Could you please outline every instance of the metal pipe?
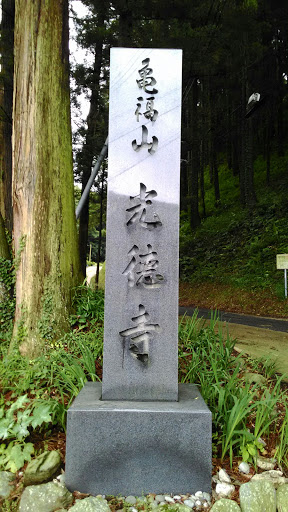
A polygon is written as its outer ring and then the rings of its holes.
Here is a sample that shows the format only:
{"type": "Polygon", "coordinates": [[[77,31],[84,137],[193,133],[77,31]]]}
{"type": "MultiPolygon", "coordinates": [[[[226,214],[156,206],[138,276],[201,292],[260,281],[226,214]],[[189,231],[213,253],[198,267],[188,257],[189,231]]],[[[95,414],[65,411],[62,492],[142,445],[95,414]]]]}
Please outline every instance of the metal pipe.
{"type": "Polygon", "coordinates": [[[90,190],[94,182],[96,176],[104,159],[107,154],[108,150],[108,137],[107,137],[104,145],[101,151],[97,161],[94,166],[91,173],[90,177],[87,183],[76,209],[76,219],[78,219],[81,213],[83,207],[89,195],[90,190]]]}

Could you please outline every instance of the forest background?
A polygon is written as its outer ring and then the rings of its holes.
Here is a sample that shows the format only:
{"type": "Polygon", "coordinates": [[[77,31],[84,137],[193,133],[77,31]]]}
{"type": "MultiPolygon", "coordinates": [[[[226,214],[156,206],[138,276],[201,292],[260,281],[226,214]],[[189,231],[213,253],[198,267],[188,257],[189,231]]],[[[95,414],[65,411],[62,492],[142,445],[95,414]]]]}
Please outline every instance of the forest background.
{"type": "MultiPolygon", "coordinates": [[[[287,252],[287,125],[287,41],[288,9],[284,1],[203,1],[149,2],[139,2],[136,9],[130,1],[105,2],[83,2],[89,10],[89,15],[81,19],[75,17],[78,44],[95,56],[92,66],[80,64],[73,67],[74,87],[74,104],[80,92],[87,94],[90,100],[90,110],[85,126],[81,125],[75,136],[75,142],[81,145],[75,156],[76,179],[82,182],[82,191],[90,175],[91,166],[99,153],[107,132],[109,61],[109,50],[112,45],[144,47],[183,48],[183,101],[181,160],[180,297],[181,305],[191,305],[264,315],[286,316],[288,311],[284,297],[283,273],[276,270],[276,254],[287,252]],[[253,93],[259,93],[261,101],[248,103],[253,93]]],[[[90,195],[90,214],[88,203],[80,218],[80,242],[83,270],[86,261],[85,247],[93,261],[105,260],[105,232],[101,229],[105,223],[105,200],[106,178],[105,169],[98,176],[95,193],[90,195]]]]}
{"type": "MultiPolygon", "coordinates": [[[[70,90],[73,110],[82,109],[79,100],[84,93],[89,101],[89,112],[86,120],[78,119],[78,126],[73,135],[74,151],[74,181],[84,189],[106,138],[109,102],[109,51],[111,46],[183,48],[183,80],[181,157],[180,302],[184,305],[193,305],[277,316],[287,316],[288,308],[284,297],[283,274],[276,270],[276,254],[288,252],[287,234],[287,121],[287,77],[288,73],[287,44],[288,9],[285,1],[253,0],[188,0],[137,2],[137,6],[130,0],[83,0],[87,15],[79,17],[71,2],[69,14],[75,25],[77,44],[90,54],[91,60],[70,66],[70,90]],[[258,93],[257,101],[250,99],[253,93],[258,93]]],[[[72,217],[68,114],[69,99],[65,92],[65,102],[57,103],[55,90],[49,84],[53,71],[53,60],[44,62],[39,52],[38,87],[35,98],[39,97],[38,120],[31,131],[29,116],[21,121],[22,103],[15,91],[25,90],[29,74],[38,67],[37,54],[34,68],[29,69],[31,59],[21,46],[27,35],[20,20],[35,20],[27,2],[16,1],[16,12],[13,0],[2,0],[1,49],[1,167],[0,189],[2,280],[6,287],[2,300],[2,326],[14,317],[13,302],[16,294],[16,308],[13,337],[19,344],[28,337],[32,344],[27,350],[32,352],[39,340],[46,340],[69,328],[68,316],[71,312],[73,288],[84,279],[87,259],[104,262],[105,253],[106,161],[96,177],[94,189],[81,213],[76,234],[72,217]],[[35,159],[34,175],[39,188],[31,191],[31,176],[21,141],[27,138],[27,129],[32,132],[29,136],[45,147],[44,139],[52,144],[35,159]],[[54,121],[66,103],[65,126],[59,122],[57,128],[62,146],[55,152],[56,129],[54,121]],[[55,172],[55,163],[59,158],[68,175],[55,172]],[[44,220],[48,210],[48,217],[55,225],[49,234],[44,220]],[[48,158],[55,162],[37,179],[48,158]],[[33,203],[33,213],[28,223],[24,212],[33,203]],[[32,238],[24,231],[28,225],[34,226],[32,238]],[[57,234],[57,219],[66,228],[57,234]],[[26,191],[25,208],[21,202],[22,189],[26,191]],[[45,119],[50,119],[51,128],[44,130],[45,119]],[[69,203],[69,214],[65,220],[64,210],[69,203]],[[14,111],[12,106],[14,66],[14,111]],[[61,253],[65,255],[58,262],[56,255],[61,253]],[[61,147],[66,147],[65,159],[61,147]]],[[[61,0],[62,46],[66,52],[61,82],[68,72],[68,2],[61,0]]],[[[45,51],[57,55],[55,19],[50,44],[45,51]]],[[[80,189],[75,186],[75,204],[80,199],[80,189]]],[[[27,94],[25,108],[31,108],[27,94]]],[[[52,0],[50,9],[58,11],[52,0]]],[[[44,47],[48,40],[43,30],[44,47]]]]}

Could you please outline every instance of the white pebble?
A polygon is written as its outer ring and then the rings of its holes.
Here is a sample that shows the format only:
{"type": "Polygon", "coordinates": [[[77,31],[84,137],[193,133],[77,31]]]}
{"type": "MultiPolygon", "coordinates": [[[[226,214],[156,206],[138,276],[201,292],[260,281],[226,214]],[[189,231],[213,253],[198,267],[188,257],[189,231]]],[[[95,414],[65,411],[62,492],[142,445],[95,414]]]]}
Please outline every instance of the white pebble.
{"type": "Polygon", "coordinates": [[[155,497],[155,501],[159,502],[163,502],[164,500],[164,496],[162,495],[156,495],[155,497]]]}
{"type": "Polygon", "coordinates": [[[169,496],[165,496],[164,498],[167,503],[173,503],[174,505],[175,501],[175,500],[169,496]]]}
{"type": "Polygon", "coordinates": [[[125,498],[125,502],[132,505],[135,505],[137,501],[136,499],[137,498],[131,495],[130,495],[125,498]]]}
{"type": "Polygon", "coordinates": [[[203,505],[204,508],[208,508],[210,506],[206,501],[203,505]]]}
{"type": "Polygon", "coordinates": [[[203,495],[202,491],[197,491],[195,494],[195,496],[199,498],[203,496],[203,495]]]}
{"type": "Polygon", "coordinates": [[[177,495],[173,496],[174,500],[181,500],[181,496],[180,495],[177,495]]]}
{"type": "Polygon", "coordinates": [[[234,485],[228,483],[222,482],[224,483],[218,483],[216,486],[216,492],[218,495],[227,497],[231,495],[234,491],[235,489],[234,485]]]}
{"type": "Polygon", "coordinates": [[[250,467],[248,463],[243,461],[239,464],[238,470],[239,469],[240,472],[245,474],[249,474],[250,470],[250,467]]]}
{"type": "Polygon", "coordinates": [[[218,473],[218,475],[220,482],[231,483],[231,480],[228,474],[225,470],[221,468],[218,473]]]}
{"type": "Polygon", "coordinates": [[[131,512],[138,512],[138,510],[134,507],[130,507],[129,510],[131,512]]]}
{"type": "Polygon", "coordinates": [[[209,493],[205,492],[203,492],[203,498],[210,503],[211,503],[211,497],[209,493]]]}
{"type": "Polygon", "coordinates": [[[196,506],[201,506],[202,504],[202,502],[198,499],[195,503],[196,506]]]}
{"type": "Polygon", "coordinates": [[[194,501],[190,499],[186,499],[185,501],[184,499],[184,505],[185,505],[192,509],[195,505],[195,502],[194,501]]]}

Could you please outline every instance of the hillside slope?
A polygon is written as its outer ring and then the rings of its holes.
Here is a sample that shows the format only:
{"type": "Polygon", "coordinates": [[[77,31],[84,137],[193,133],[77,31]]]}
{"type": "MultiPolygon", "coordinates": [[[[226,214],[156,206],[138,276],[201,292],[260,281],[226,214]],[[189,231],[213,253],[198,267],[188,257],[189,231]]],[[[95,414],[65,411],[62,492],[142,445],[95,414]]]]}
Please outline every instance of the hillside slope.
{"type": "Polygon", "coordinates": [[[265,162],[262,157],[258,157],[255,163],[255,186],[257,193],[257,204],[253,210],[243,209],[240,204],[238,178],[232,175],[225,164],[220,166],[219,173],[221,204],[214,207],[213,187],[209,182],[208,170],[205,177],[207,191],[205,198],[207,217],[202,220],[201,226],[192,232],[187,219],[187,213],[181,211],[180,244],[180,304],[269,316],[284,317],[288,316],[287,301],[284,296],[284,284],[283,271],[276,270],[276,254],[288,253],[288,156],[279,158],[275,154],[271,162],[271,181],[269,185],[265,182],[265,162]]]}

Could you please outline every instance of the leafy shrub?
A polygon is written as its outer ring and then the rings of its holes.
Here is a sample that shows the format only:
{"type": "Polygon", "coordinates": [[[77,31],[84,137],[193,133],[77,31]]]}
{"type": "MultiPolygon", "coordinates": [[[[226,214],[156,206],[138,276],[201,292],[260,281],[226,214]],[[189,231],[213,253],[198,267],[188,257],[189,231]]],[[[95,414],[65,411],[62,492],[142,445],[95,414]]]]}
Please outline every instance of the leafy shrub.
{"type": "Polygon", "coordinates": [[[75,293],[73,301],[73,306],[75,310],[75,314],[70,316],[71,326],[77,324],[81,327],[85,327],[87,323],[104,322],[104,292],[101,290],[94,290],[84,284],[83,286],[80,286],[75,289],[75,293]]]}
{"type": "Polygon", "coordinates": [[[53,422],[53,414],[58,405],[53,401],[31,400],[25,395],[19,397],[6,411],[3,405],[0,409],[0,440],[6,441],[10,439],[10,443],[4,442],[0,445],[0,465],[4,470],[8,470],[15,472],[21,468],[25,462],[31,460],[31,454],[35,451],[32,442],[25,442],[25,440],[30,434],[31,430],[40,427],[45,424],[53,422]]]}
{"type": "Polygon", "coordinates": [[[3,339],[6,332],[5,341],[9,341],[12,329],[13,322],[15,309],[15,299],[13,291],[15,279],[14,266],[12,261],[4,258],[0,258],[0,331],[1,335],[0,342],[3,335],[3,339]]]}

